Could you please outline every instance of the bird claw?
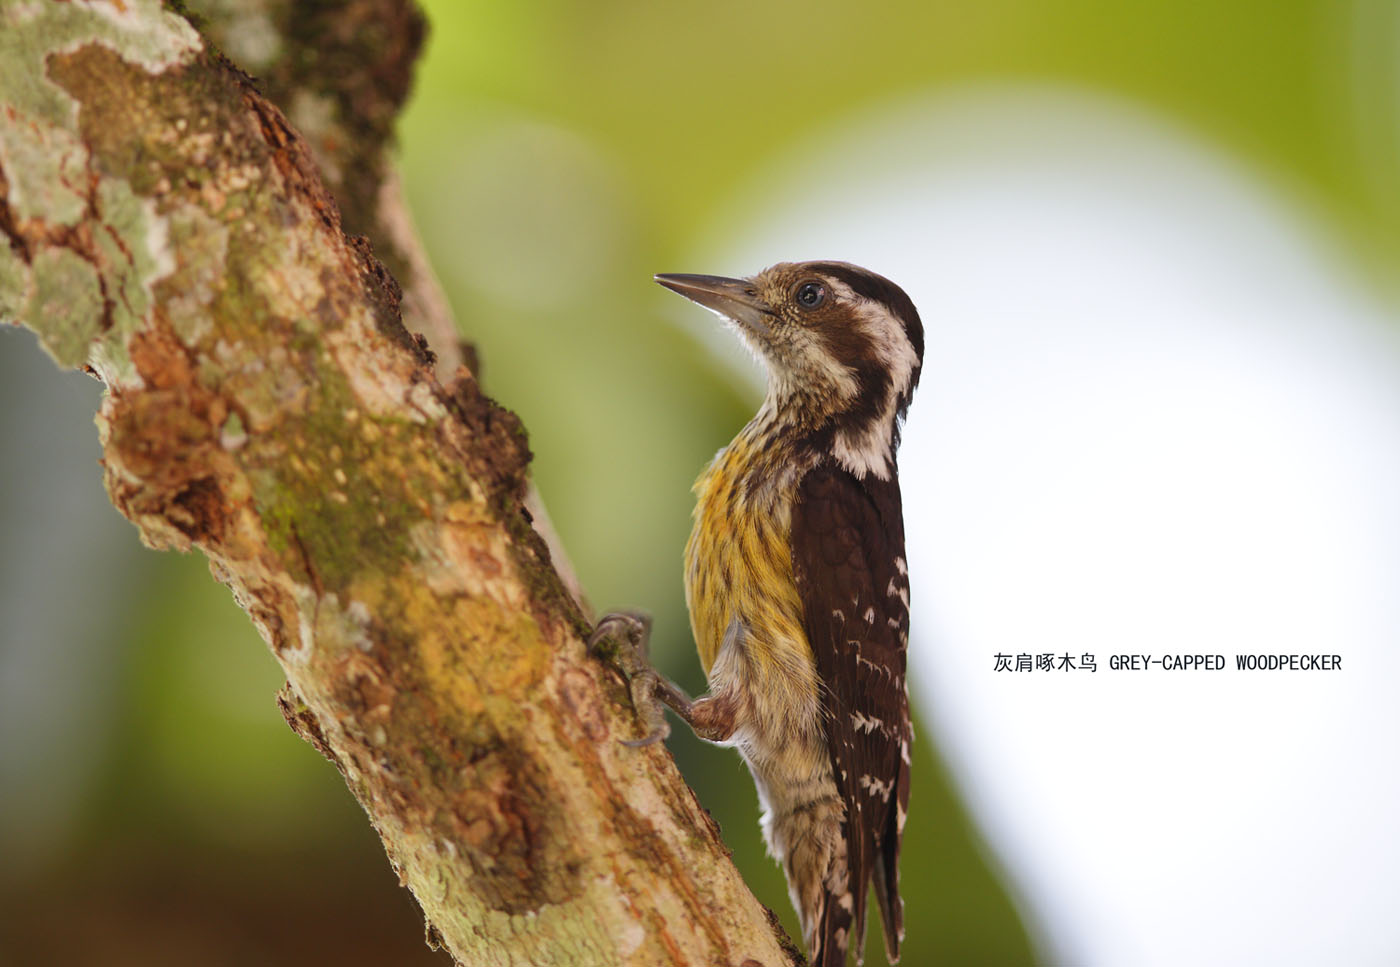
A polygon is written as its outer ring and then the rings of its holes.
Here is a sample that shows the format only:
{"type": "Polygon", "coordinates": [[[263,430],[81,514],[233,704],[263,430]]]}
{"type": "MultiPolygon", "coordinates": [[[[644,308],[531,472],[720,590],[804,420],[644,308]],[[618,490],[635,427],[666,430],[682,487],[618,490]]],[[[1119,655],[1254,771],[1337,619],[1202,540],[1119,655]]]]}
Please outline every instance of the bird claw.
{"type": "Polygon", "coordinates": [[[631,748],[642,748],[664,740],[670,735],[670,725],[663,720],[660,728],[653,731],[647,736],[641,739],[633,740],[620,740],[621,745],[631,748]]]}
{"type": "Polygon", "coordinates": [[[648,667],[647,661],[652,620],[650,615],[639,611],[613,612],[605,615],[599,620],[587,641],[590,650],[607,658],[616,659],[615,664],[627,663],[632,667],[622,667],[623,672],[630,676],[641,668],[648,667]],[[603,650],[599,647],[604,641],[609,639],[627,644],[631,648],[621,648],[613,655],[602,654],[603,650]]]}
{"type": "Polygon", "coordinates": [[[616,668],[627,680],[631,701],[638,715],[649,730],[644,739],[624,740],[620,743],[633,749],[653,744],[670,736],[670,726],[665,716],[664,705],[655,695],[662,681],[661,677],[650,665],[647,657],[651,626],[651,617],[641,612],[613,612],[602,617],[587,641],[589,648],[616,668]],[[600,646],[607,639],[618,643],[616,650],[606,652],[600,646]]]}
{"type": "Polygon", "coordinates": [[[670,736],[670,725],[666,717],[664,704],[656,697],[656,691],[663,681],[658,673],[648,665],[629,677],[629,690],[633,705],[642,721],[648,728],[648,733],[643,739],[623,741],[624,745],[636,748],[653,744],[670,736]]]}

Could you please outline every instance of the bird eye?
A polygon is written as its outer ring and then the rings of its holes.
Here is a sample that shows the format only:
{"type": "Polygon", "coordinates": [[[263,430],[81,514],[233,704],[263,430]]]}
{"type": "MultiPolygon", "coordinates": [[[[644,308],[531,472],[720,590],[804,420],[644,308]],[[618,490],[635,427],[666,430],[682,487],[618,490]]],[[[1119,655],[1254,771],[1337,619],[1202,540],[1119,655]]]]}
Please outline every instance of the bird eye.
{"type": "Polygon", "coordinates": [[[805,309],[814,309],[822,305],[826,301],[827,291],[824,285],[814,281],[808,281],[799,284],[795,291],[795,298],[799,305],[805,309]]]}

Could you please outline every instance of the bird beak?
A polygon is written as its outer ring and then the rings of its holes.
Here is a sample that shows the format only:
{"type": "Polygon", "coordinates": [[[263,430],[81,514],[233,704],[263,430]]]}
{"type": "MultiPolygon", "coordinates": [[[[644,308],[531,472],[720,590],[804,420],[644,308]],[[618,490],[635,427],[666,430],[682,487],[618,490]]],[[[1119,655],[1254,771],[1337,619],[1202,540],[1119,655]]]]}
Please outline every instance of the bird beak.
{"type": "Polygon", "coordinates": [[[682,274],[658,274],[654,276],[656,282],[706,308],[730,319],[762,336],[770,335],[768,319],[771,315],[770,308],[753,293],[751,284],[744,280],[704,275],[682,274]]]}

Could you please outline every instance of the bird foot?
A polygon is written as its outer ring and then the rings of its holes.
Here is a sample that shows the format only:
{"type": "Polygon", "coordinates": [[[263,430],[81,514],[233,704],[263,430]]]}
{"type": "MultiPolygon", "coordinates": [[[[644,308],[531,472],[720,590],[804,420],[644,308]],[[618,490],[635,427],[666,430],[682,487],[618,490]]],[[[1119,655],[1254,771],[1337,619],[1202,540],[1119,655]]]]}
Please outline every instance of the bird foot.
{"type": "Polygon", "coordinates": [[[587,641],[590,650],[620,672],[627,682],[633,706],[647,729],[646,737],[636,740],[625,740],[620,744],[635,748],[653,744],[670,736],[670,726],[665,716],[665,706],[657,695],[669,685],[650,664],[648,658],[651,617],[641,612],[614,612],[601,617],[587,641]]]}

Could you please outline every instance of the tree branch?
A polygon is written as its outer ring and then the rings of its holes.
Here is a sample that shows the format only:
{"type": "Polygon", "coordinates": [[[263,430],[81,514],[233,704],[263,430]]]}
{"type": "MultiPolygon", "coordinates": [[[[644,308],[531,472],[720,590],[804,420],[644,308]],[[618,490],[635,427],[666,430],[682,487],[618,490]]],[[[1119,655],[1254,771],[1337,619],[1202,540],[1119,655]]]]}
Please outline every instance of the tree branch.
{"type": "Polygon", "coordinates": [[[426,345],[402,326],[400,289],[361,237],[351,237],[306,145],[277,108],[177,15],[148,0],[7,5],[0,16],[0,316],[31,328],[62,367],[87,366],[108,385],[98,418],[108,494],[153,548],[200,549],[263,635],[288,677],[279,702],[290,724],[338,767],[384,841],[391,862],[424,909],[432,934],[462,963],[790,964],[801,959],[739,878],[715,829],[662,749],[630,750],[616,741],[638,735],[622,686],[586,656],[580,637],[588,627],[523,509],[529,454],[518,419],[486,398],[465,369],[439,384],[426,345]]]}
{"type": "MultiPolygon", "coordinates": [[[[411,0],[344,0],[328,3],[307,3],[302,0],[191,0],[202,33],[219,48],[234,55],[239,66],[259,78],[266,96],[282,110],[307,144],[325,186],[336,200],[346,234],[367,236],[376,257],[402,286],[401,314],[404,327],[423,334],[437,359],[436,374],[445,382],[464,364],[476,373],[475,348],[462,341],[450,307],[414,229],[391,152],[393,124],[410,91],[414,66],[427,30],[422,14],[411,0]]],[[[524,501],[536,529],[548,546],[556,570],[585,611],[589,610],[582,588],[533,483],[528,483],[524,501]]]]}

